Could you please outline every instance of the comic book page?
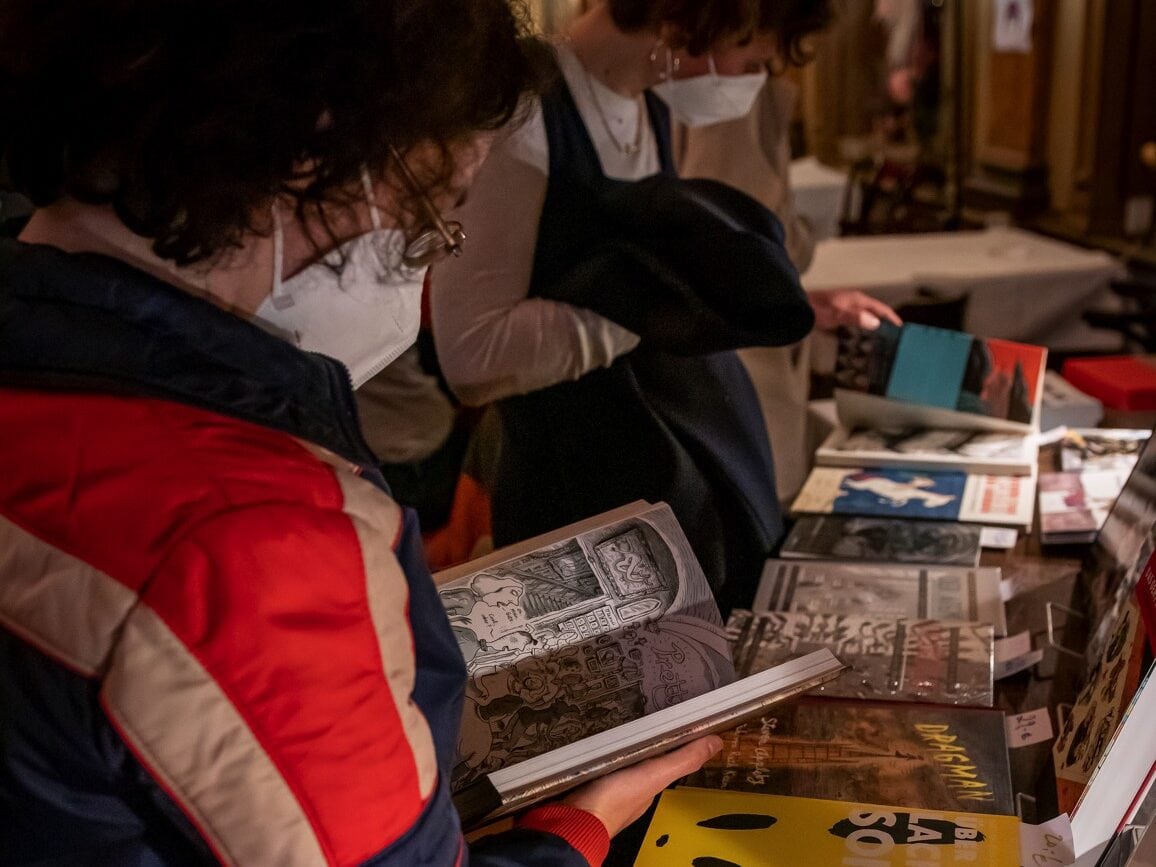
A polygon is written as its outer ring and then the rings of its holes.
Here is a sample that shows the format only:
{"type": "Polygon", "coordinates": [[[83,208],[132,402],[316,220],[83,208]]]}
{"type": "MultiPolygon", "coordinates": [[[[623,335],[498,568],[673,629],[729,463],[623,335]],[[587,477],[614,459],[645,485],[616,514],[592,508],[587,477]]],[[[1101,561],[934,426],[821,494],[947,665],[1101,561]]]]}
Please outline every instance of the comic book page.
{"type": "Polygon", "coordinates": [[[733,680],[734,673],[725,636],[707,581],[670,509],[663,504],[644,507],[638,514],[568,536],[503,561],[500,555],[487,557],[485,567],[438,587],[469,672],[453,787],[458,790],[488,773],[701,694],[733,680]]]}

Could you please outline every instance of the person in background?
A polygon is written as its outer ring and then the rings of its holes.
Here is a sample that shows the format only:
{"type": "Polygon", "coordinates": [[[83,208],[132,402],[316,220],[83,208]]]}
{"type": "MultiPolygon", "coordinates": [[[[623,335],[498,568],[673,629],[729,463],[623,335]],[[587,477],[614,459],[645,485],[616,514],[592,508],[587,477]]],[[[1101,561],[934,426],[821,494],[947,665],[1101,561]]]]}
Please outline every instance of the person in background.
{"type": "MultiPolygon", "coordinates": [[[[749,343],[792,344],[810,329],[814,317],[781,245],[780,228],[766,211],[730,190],[725,207],[686,208],[677,191],[661,182],[674,176],[669,119],[693,125],[744,116],[764,83],[766,61],[780,53],[777,1],[708,0],[694,5],[667,0],[606,0],[580,15],[554,49],[560,75],[552,88],[531,105],[528,122],[503,136],[455,218],[474,226],[475,247],[432,271],[431,311],[438,356],[448,383],[466,404],[496,402],[502,421],[501,446],[492,506],[495,545],[506,544],[638,499],[667,501],[680,521],[723,609],[749,600],[764,560],[782,536],[782,519],[774,489],[774,470],[755,393],[730,344],[722,340],[668,347],[649,325],[663,315],[662,293],[681,253],[708,268],[742,218],[765,221],[760,230],[741,225],[735,236],[767,238],[766,262],[752,260],[746,293],[758,297],[766,319],[749,343]],[[686,250],[654,250],[671,231],[660,221],[690,210],[716,233],[685,231],[686,250]],[[598,209],[620,207],[641,200],[630,216],[607,220],[598,209]],[[552,298],[559,283],[583,299],[552,298]],[[624,262],[642,246],[644,262],[624,262]],[[620,316],[602,315],[606,307],[619,307],[620,316]]],[[[747,323],[731,308],[743,293],[716,280],[723,302],[713,310],[736,331],[747,323]]]]}
{"type": "Polygon", "coordinates": [[[503,0],[461,0],[451,14],[437,1],[300,3],[274,0],[5,0],[0,6],[0,153],[14,185],[38,206],[18,240],[0,240],[0,752],[0,862],[48,864],[438,865],[597,864],[613,833],[639,815],[663,786],[698,766],[720,744],[715,737],[608,777],[525,815],[514,830],[467,848],[448,791],[464,682],[462,658],[422,558],[415,517],[391,501],[358,428],[349,386],[404,350],[416,329],[415,268],[462,242],[436,213],[459,198],[488,145],[484,132],[508,123],[533,76],[513,15],[503,0]]]}
{"type": "MultiPolygon", "coordinates": [[[[768,62],[770,75],[748,116],[705,126],[678,128],[675,137],[678,168],[683,177],[716,179],[752,196],[777,215],[784,225],[788,255],[801,274],[807,270],[814,256],[815,238],[807,218],[795,209],[790,187],[790,126],[798,98],[798,86],[784,73],[789,65],[801,66],[810,59],[810,45],[816,35],[828,27],[832,19],[831,0],[783,0],[777,24],[787,51],[768,62]]],[[[755,347],[739,349],[739,355],[754,384],[773,448],[777,492],[782,502],[789,502],[800,489],[810,466],[812,445],[808,430],[808,400],[810,388],[810,340],[788,347],[755,347]]],[[[899,317],[891,307],[857,290],[809,291],[808,297],[816,313],[816,329],[830,332],[841,326],[874,329],[882,318],[900,325],[899,317]]]]}

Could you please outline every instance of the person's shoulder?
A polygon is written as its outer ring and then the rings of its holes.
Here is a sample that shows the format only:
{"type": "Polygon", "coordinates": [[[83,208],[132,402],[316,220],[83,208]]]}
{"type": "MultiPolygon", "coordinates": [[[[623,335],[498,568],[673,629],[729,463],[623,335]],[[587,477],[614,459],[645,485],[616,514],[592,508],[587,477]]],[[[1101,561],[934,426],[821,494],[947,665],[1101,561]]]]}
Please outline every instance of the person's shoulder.
{"type": "Polygon", "coordinates": [[[494,146],[498,150],[546,175],[549,171],[549,149],[541,99],[538,95],[524,97],[513,120],[504,128],[494,146]]]}

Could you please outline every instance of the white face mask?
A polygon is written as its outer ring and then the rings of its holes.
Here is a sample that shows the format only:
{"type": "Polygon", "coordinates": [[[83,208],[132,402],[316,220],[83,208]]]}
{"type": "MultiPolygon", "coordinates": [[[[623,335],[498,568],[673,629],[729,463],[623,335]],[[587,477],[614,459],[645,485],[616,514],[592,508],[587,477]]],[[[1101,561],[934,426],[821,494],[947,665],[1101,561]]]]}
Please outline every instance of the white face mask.
{"type": "Polygon", "coordinates": [[[416,339],[420,325],[422,288],[425,268],[412,269],[402,264],[402,254],[407,242],[402,230],[382,227],[380,215],[372,200],[372,189],[368,176],[363,176],[374,230],[346,242],[288,280],[283,282],[283,234],[279,213],[274,209],[274,265],[273,290],[255,313],[255,324],[303,349],[329,355],[347,366],[354,388],[358,388],[402,354],[416,339]]]}
{"type": "Polygon", "coordinates": [[[672,56],[668,48],[667,59],[667,78],[651,89],[668,105],[674,119],[687,127],[699,127],[743,117],[749,113],[767,78],[767,71],[751,74],[722,76],[718,74],[712,55],[708,55],[709,74],[679,79],[672,78],[674,69],[672,56]]]}

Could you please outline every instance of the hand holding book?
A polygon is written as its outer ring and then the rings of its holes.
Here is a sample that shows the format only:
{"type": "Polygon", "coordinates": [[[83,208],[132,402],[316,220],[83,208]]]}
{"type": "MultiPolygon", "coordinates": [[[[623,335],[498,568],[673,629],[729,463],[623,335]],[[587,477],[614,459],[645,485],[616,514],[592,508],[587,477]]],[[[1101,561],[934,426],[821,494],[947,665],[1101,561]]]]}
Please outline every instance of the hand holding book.
{"type": "Polygon", "coordinates": [[[718,735],[710,735],[689,743],[669,753],[610,774],[586,784],[561,800],[565,803],[591,813],[603,823],[612,838],[644,814],[655,796],[676,780],[700,769],[704,763],[721,751],[723,743],[718,735]]]}

